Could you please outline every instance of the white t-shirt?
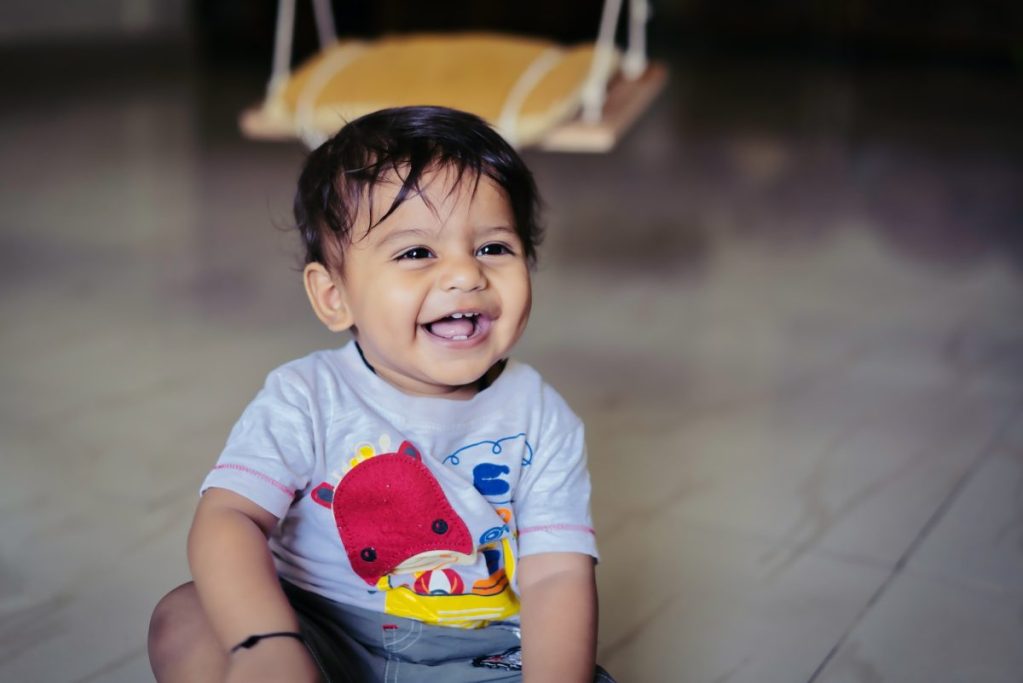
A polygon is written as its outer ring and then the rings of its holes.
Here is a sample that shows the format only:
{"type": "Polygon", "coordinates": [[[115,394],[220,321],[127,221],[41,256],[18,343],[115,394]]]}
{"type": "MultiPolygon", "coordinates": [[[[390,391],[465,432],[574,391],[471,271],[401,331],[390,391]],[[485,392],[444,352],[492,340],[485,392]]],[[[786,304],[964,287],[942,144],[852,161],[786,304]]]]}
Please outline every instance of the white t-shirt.
{"type": "Polygon", "coordinates": [[[354,342],[341,349],[317,352],[274,370],[234,427],[219,460],[201,486],[224,488],[245,496],[282,520],[269,541],[280,576],[335,601],[426,622],[468,628],[517,619],[516,558],[544,552],[578,552],[598,557],[589,510],[590,487],[582,423],[531,367],[511,361],[493,384],[468,401],[408,396],[382,380],[365,365],[354,342]]]}

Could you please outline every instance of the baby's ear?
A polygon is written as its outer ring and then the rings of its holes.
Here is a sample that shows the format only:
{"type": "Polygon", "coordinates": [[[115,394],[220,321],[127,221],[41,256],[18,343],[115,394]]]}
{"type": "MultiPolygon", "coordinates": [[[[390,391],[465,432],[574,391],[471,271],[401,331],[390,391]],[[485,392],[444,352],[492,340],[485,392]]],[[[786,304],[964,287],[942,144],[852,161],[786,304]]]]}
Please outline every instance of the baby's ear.
{"type": "Polygon", "coordinates": [[[354,322],[347,301],[343,287],[338,278],[333,277],[327,268],[322,263],[314,262],[306,265],[303,274],[305,289],[315,314],[328,329],[335,332],[341,332],[351,327],[354,322]]]}

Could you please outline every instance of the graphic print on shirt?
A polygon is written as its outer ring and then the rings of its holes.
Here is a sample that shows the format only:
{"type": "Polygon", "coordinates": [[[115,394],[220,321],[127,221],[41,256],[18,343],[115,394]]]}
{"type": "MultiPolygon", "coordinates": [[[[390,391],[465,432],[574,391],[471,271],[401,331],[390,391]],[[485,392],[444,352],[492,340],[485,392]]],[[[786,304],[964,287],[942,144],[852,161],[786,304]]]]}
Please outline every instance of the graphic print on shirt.
{"type": "MultiPolygon", "coordinates": [[[[510,586],[515,564],[508,536],[511,511],[503,506],[495,510],[504,523],[473,539],[414,445],[404,440],[395,452],[389,452],[390,438],[380,438],[380,453],[369,443],[360,444],[356,455],[334,474],[337,483],[323,482],[312,491],[312,500],[331,510],[343,545],[354,572],[368,584],[385,593],[384,613],[450,626],[474,628],[518,613],[518,602],[510,586]],[[472,581],[482,574],[480,566],[485,566],[485,577],[472,581]]],[[[504,483],[498,475],[486,481],[504,483]]],[[[488,472],[497,475],[505,473],[499,469],[488,472]]]]}
{"type": "Polygon", "coordinates": [[[473,485],[493,506],[505,523],[483,531],[478,540],[480,544],[494,543],[508,535],[517,536],[511,517],[512,487],[508,479],[512,470],[508,463],[518,459],[523,470],[532,465],[534,450],[524,432],[494,440],[479,441],[462,447],[445,457],[442,462],[447,466],[467,469],[472,472],[473,485]]]}

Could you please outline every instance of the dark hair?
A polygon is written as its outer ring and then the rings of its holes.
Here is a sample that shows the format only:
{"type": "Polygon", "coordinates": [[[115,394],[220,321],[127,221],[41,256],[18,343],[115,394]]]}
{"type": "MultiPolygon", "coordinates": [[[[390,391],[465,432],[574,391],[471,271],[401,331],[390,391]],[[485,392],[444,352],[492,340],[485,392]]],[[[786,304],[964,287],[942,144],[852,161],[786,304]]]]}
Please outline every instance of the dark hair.
{"type": "Polygon", "coordinates": [[[482,119],[472,114],[442,107],[420,106],[385,109],[355,119],[311,153],[304,164],[294,202],[294,217],[306,248],[305,263],[318,262],[340,270],[344,262],[327,262],[343,258],[343,251],[352,241],[352,229],[363,203],[368,204],[370,230],[391,215],[406,199],[419,193],[423,173],[443,166],[456,171],[455,188],[463,181],[467,171],[475,185],[484,174],[506,192],[515,222],[515,229],[523,244],[527,263],[534,265],[542,233],[538,220],[540,201],[532,174],[512,147],[482,119]],[[374,220],[372,213],[373,188],[383,177],[393,173],[404,182],[392,204],[382,216],[374,220]]]}

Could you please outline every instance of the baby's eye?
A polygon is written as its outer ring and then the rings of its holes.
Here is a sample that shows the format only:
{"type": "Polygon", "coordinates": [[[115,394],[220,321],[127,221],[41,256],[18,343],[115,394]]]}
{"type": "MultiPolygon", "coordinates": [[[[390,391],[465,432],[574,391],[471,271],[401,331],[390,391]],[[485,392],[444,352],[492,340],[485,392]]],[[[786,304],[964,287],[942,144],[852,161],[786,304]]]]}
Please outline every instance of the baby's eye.
{"type": "Polygon", "coordinates": [[[510,254],[514,253],[509,246],[501,243],[491,243],[483,246],[478,249],[477,254],[481,256],[496,256],[510,254]]]}
{"type": "Polygon", "coordinates": [[[400,254],[397,258],[397,260],[416,260],[429,258],[433,255],[429,250],[423,247],[415,247],[400,254]]]}

